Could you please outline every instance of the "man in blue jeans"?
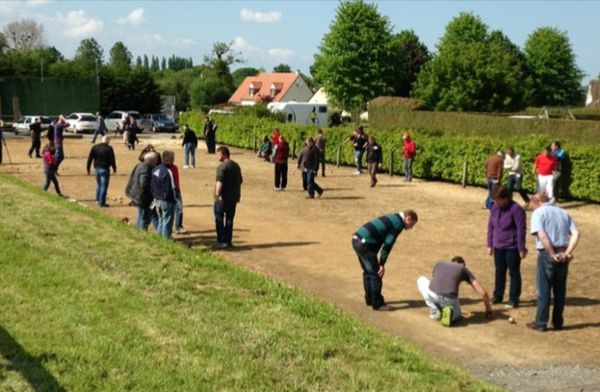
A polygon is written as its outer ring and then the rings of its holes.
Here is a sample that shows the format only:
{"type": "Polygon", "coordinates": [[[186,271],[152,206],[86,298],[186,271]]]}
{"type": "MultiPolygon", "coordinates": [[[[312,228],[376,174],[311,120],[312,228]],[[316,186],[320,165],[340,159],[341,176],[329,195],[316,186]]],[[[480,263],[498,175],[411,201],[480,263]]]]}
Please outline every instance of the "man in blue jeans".
{"type": "Polygon", "coordinates": [[[156,213],[158,217],[158,221],[157,234],[166,238],[171,238],[175,216],[176,202],[177,197],[174,177],[169,167],[174,161],[174,155],[173,151],[165,150],[162,155],[162,164],[159,165],[152,171],[151,186],[152,195],[155,201],[156,213]]]}
{"type": "Polygon", "coordinates": [[[230,151],[226,146],[221,146],[216,149],[216,157],[220,164],[217,168],[216,173],[214,212],[217,236],[217,248],[228,248],[232,247],[233,223],[236,211],[236,207],[241,197],[241,186],[243,179],[240,166],[235,162],[230,159],[230,151]]]}
{"type": "Polygon", "coordinates": [[[527,324],[528,328],[542,332],[546,331],[549,318],[549,310],[552,292],[554,296],[552,323],[555,330],[562,330],[564,325],[563,314],[566,297],[566,287],[569,263],[573,258],[573,252],[579,240],[579,233],[574,222],[565,210],[548,203],[548,197],[544,194],[536,194],[531,199],[530,205],[534,211],[531,218],[531,233],[536,236],[536,247],[538,251],[537,268],[537,309],[535,321],[527,324]]]}
{"type": "Polygon", "coordinates": [[[110,168],[113,167],[113,174],[116,174],[117,169],[114,151],[110,144],[110,137],[106,135],[102,137],[102,142],[93,146],[90,151],[88,158],[86,167],[87,175],[90,175],[90,169],[93,162],[95,171],[97,184],[96,193],[96,202],[99,207],[106,207],[110,206],[106,202],[106,197],[110,179],[110,168]]]}

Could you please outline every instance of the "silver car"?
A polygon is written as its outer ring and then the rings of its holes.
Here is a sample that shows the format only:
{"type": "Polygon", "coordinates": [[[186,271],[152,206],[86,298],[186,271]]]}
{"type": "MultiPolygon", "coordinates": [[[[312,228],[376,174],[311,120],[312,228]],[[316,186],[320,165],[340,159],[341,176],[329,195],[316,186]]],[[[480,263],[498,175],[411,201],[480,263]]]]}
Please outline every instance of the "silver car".
{"type": "Polygon", "coordinates": [[[51,119],[47,116],[35,115],[24,115],[19,122],[13,123],[12,127],[16,136],[20,133],[25,134],[29,134],[30,130],[29,126],[38,118],[42,118],[42,130],[47,131],[51,123],[51,119]]]}
{"type": "Polygon", "coordinates": [[[67,131],[70,131],[74,133],[79,133],[88,132],[93,133],[96,128],[96,118],[94,114],[90,113],[71,113],[66,119],[69,124],[67,131]]]}
{"type": "Polygon", "coordinates": [[[135,119],[139,129],[139,133],[143,131],[143,128],[140,124],[141,119],[141,115],[136,111],[114,111],[106,116],[105,121],[106,127],[109,132],[114,132],[123,133],[123,126],[127,117],[131,116],[135,119]]]}

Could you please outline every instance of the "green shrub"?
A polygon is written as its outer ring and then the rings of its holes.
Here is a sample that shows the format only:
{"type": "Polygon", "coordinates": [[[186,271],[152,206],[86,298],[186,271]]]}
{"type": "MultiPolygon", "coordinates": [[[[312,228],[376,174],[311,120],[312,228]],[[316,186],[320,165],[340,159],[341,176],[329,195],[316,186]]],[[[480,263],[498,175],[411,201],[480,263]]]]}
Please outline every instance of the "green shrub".
{"type": "MultiPolygon", "coordinates": [[[[535,178],[531,173],[534,157],[555,138],[548,135],[531,135],[524,137],[519,134],[468,134],[462,135],[457,132],[431,131],[423,128],[411,130],[411,134],[417,145],[417,156],[413,167],[415,176],[422,178],[458,182],[462,180],[463,165],[466,159],[468,166],[466,182],[470,185],[485,185],[485,167],[488,156],[494,153],[498,148],[513,145],[523,159],[525,176],[524,187],[532,193],[535,188],[535,178]]],[[[261,136],[265,134],[271,135],[273,128],[278,127],[296,153],[300,150],[306,137],[315,135],[318,127],[277,122],[270,119],[235,115],[214,116],[218,125],[217,138],[218,142],[237,147],[246,148],[257,147],[261,136]]],[[[569,155],[572,164],[569,193],[575,198],[600,202],[600,156],[597,143],[580,143],[563,139],[563,146],[569,155]]],[[[390,152],[394,155],[393,171],[401,174],[403,170],[403,163],[401,155],[403,133],[407,128],[390,131],[371,128],[369,131],[383,148],[384,156],[383,170],[388,171],[390,166],[390,152]]],[[[352,133],[353,125],[343,125],[335,128],[324,128],[324,133],[327,139],[326,158],[328,162],[335,162],[340,148],[340,164],[353,165],[353,152],[351,146],[342,142],[352,133]]],[[[203,126],[203,114],[187,112],[182,115],[183,122],[189,123],[193,130],[201,130],[203,126]]]]}

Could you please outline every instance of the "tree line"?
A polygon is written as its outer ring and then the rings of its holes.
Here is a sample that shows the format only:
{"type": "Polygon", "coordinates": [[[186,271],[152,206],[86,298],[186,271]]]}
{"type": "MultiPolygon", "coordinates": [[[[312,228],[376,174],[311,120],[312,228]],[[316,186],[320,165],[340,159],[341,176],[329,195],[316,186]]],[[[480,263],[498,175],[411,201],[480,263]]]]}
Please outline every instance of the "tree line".
{"type": "MultiPolygon", "coordinates": [[[[354,113],[364,110],[368,101],[379,96],[393,95],[420,99],[427,109],[443,111],[510,112],[530,106],[561,106],[578,104],[582,101],[581,82],[584,73],[577,66],[567,33],[551,27],[540,27],[531,33],[522,50],[501,31],[491,31],[479,17],[471,13],[461,13],[450,21],[434,52],[430,51],[412,29],[393,34],[389,17],[380,14],[376,5],[360,0],[347,0],[340,3],[330,29],[323,37],[310,70],[314,79],[302,74],[308,85],[314,89],[324,87],[333,103],[354,113]]],[[[102,108],[105,112],[117,108],[134,108],[141,111],[155,111],[160,107],[160,94],[175,96],[178,111],[206,107],[226,102],[245,77],[264,72],[263,68],[241,67],[231,72],[231,67],[245,62],[241,53],[234,51],[232,43],[215,42],[210,53],[204,56],[202,64],[194,65],[192,59],[173,55],[169,58],[144,55],[134,58],[122,41],[116,42],[110,49],[106,61],[103,49],[93,37],[81,41],[73,59],[66,59],[55,47],[43,45],[43,26],[30,20],[7,23],[0,35],[0,75],[35,76],[41,73],[48,77],[65,78],[96,78],[100,84],[102,108]]],[[[272,72],[292,72],[290,65],[278,64],[272,72]]]]}

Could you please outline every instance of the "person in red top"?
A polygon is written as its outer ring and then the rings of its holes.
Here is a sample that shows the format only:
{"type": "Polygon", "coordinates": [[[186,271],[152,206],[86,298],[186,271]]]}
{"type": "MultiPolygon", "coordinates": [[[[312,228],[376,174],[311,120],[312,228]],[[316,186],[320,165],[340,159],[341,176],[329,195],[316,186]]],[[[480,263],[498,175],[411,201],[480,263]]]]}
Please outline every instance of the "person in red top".
{"type": "Polygon", "coordinates": [[[288,163],[289,153],[290,151],[288,143],[283,136],[279,136],[279,143],[276,147],[274,158],[275,173],[274,186],[274,191],[280,191],[285,190],[287,185],[288,163]]]}
{"type": "Polygon", "coordinates": [[[274,162],[275,154],[280,141],[281,136],[280,132],[278,128],[274,128],[271,141],[272,143],[273,149],[271,157],[271,161],[274,162]]]}
{"type": "Polygon", "coordinates": [[[547,146],[535,159],[532,173],[538,175],[537,188],[537,193],[545,193],[551,203],[555,202],[554,193],[554,184],[553,175],[558,166],[558,160],[552,153],[551,147],[547,146]]]}
{"type": "Polygon", "coordinates": [[[403,138],[403,148],[402,152],[404,160],[404,174],[405,176],[404,181],[408,181],[408,182],[412,181],[412,167],[413,161],[416,155],[416,146],[415,142],[411,138],[409,132],[405,132],[403,138]]]}

